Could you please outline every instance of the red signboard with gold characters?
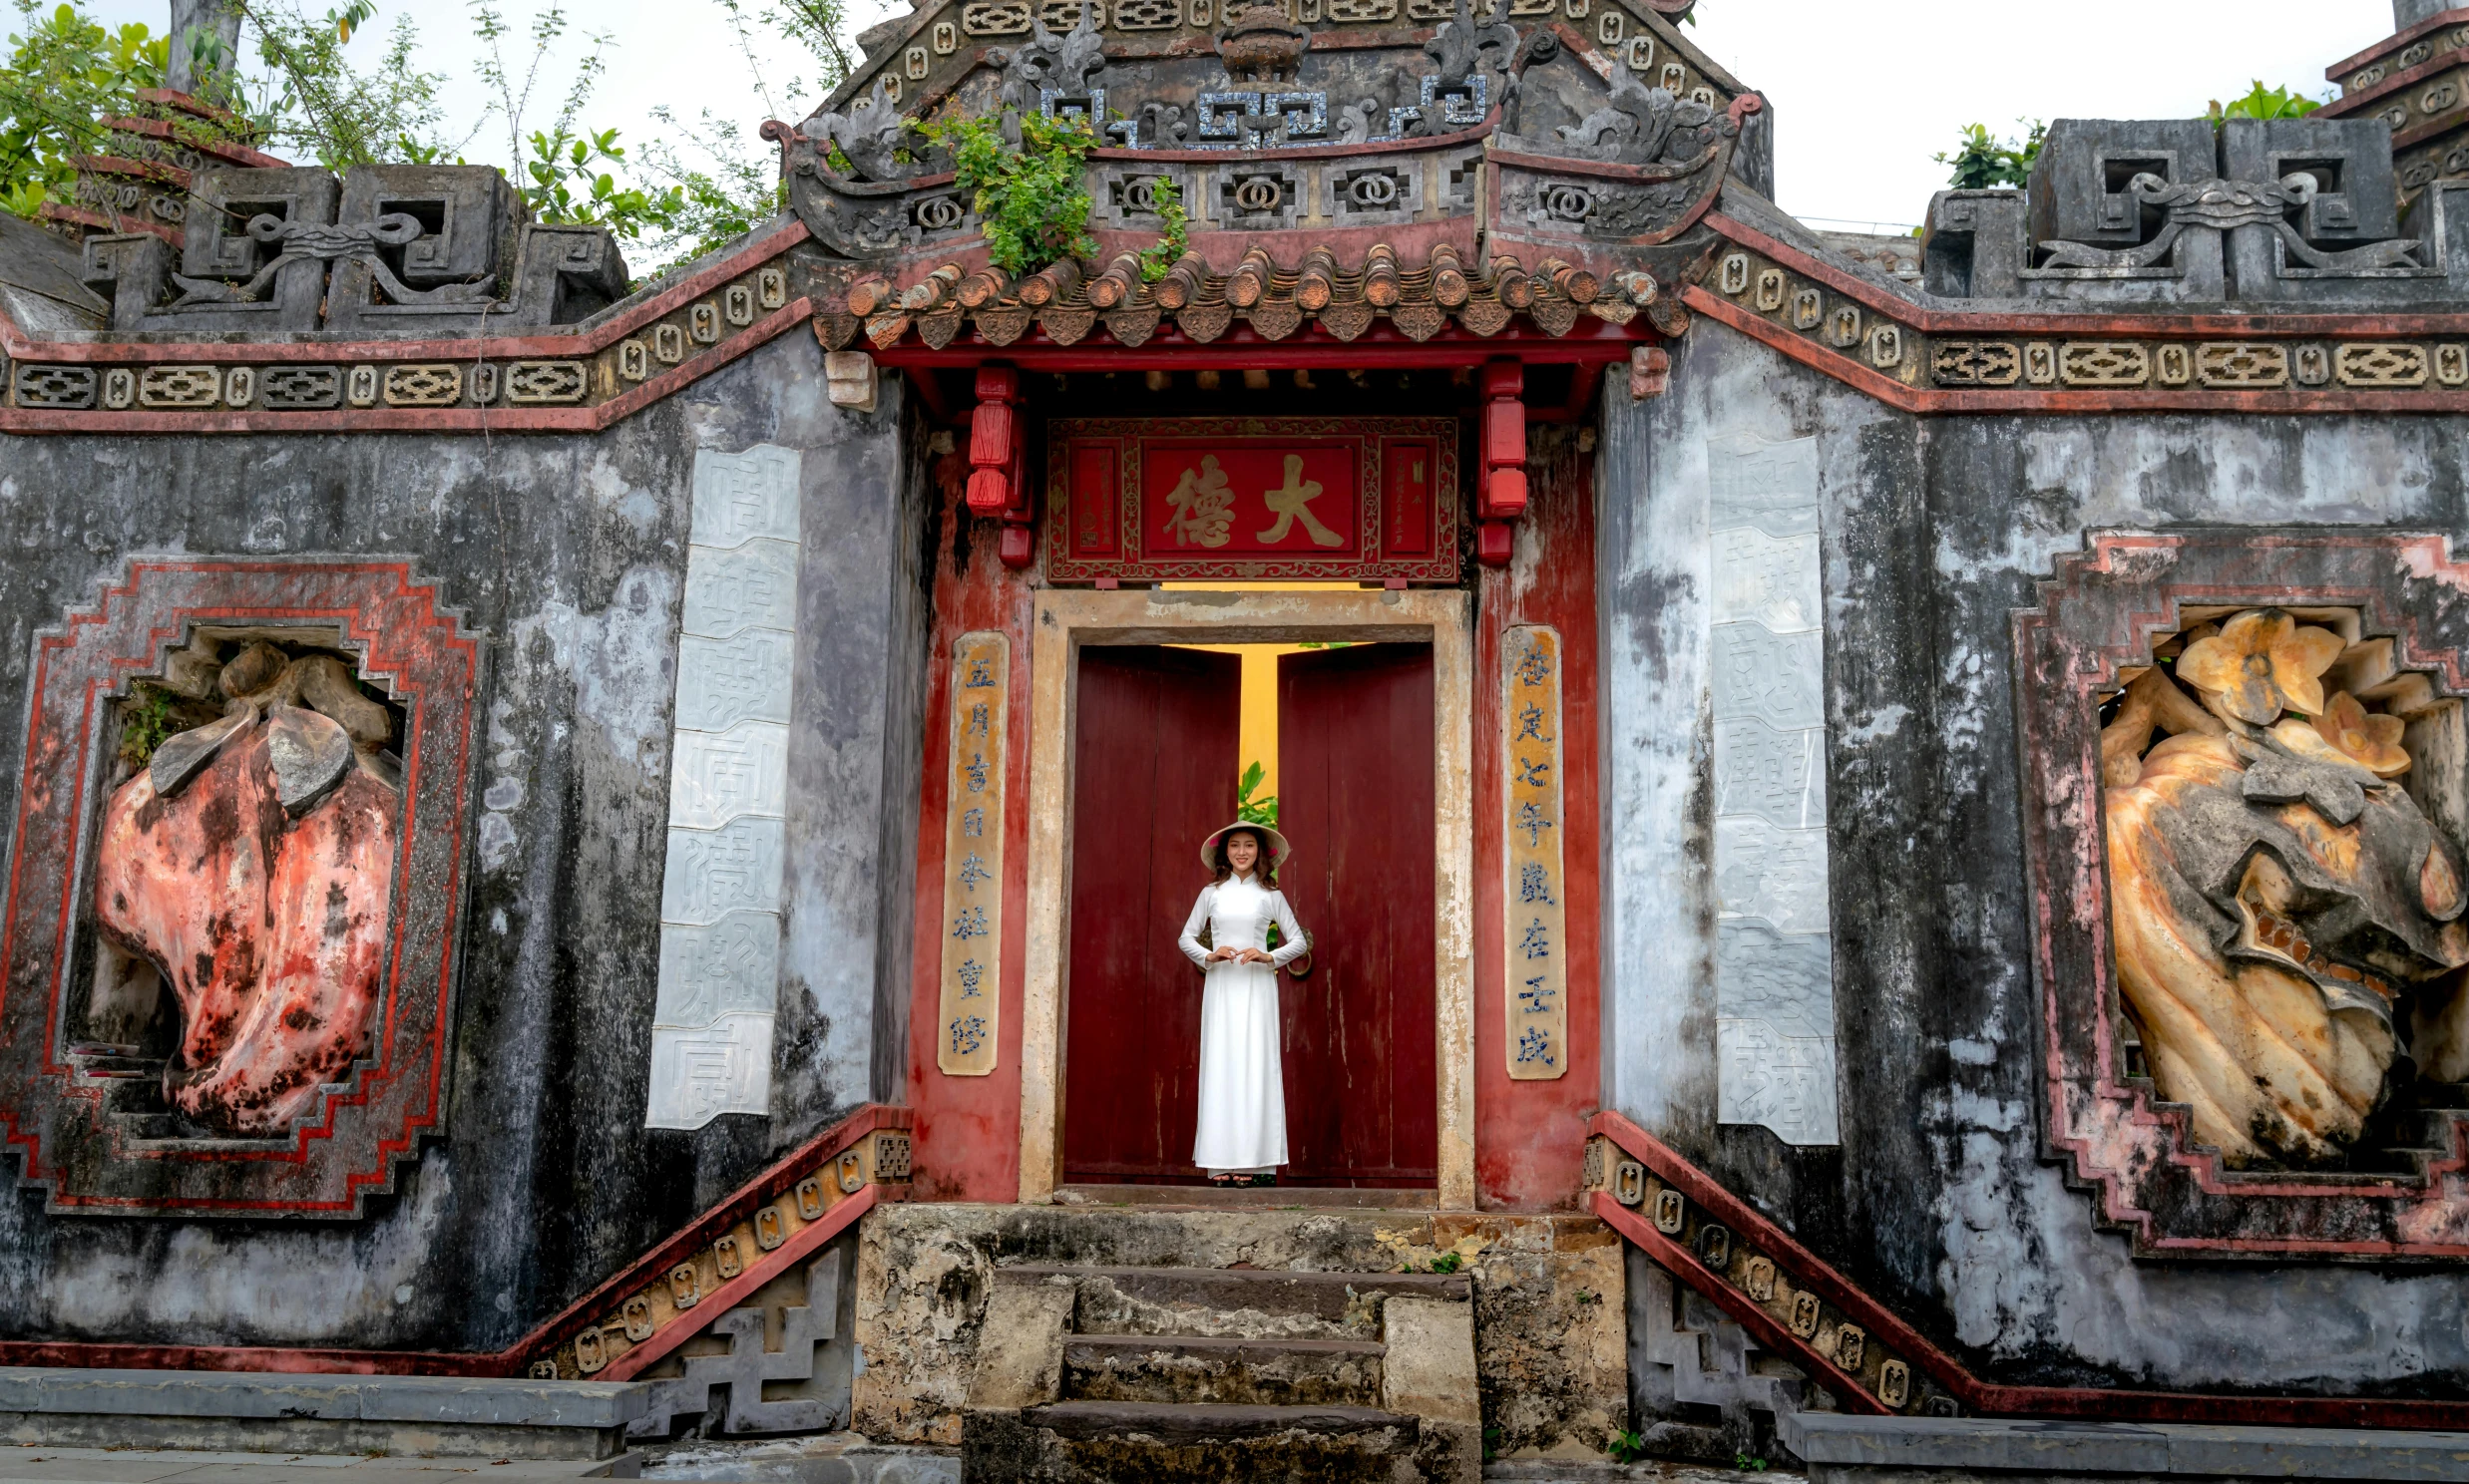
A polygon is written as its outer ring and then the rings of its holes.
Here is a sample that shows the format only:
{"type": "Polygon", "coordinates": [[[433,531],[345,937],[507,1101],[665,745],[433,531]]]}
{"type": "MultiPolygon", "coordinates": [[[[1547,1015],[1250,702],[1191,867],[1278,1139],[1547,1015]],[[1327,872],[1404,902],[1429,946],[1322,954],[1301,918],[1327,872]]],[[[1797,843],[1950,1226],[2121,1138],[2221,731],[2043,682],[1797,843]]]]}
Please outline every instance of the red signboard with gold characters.
{"type": "Polygon", "coordinates": [[[1047,577],[1055,581],[1287,578],[1452,583],[1458,579],[1457,423],[1449,418],[1193,418],[1185,419],[1058,419],[1048,424],[1047,577]]]}

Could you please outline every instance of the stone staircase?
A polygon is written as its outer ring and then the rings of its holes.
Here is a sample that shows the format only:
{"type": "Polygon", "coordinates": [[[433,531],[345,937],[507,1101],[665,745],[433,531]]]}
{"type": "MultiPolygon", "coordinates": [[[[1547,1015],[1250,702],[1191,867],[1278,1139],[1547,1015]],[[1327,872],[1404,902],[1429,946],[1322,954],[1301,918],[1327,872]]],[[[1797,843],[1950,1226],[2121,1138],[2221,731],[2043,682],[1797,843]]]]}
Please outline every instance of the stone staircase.
{"type": "Polygon", "coordinates": [[[1742,1455],[1764,1456],[1781,1414],[1800,1410],[1810,1400],[1804,1375],[1786,1360],[1762,1349],[1743,1327],[1697,1292],[1675,1282],[1667,1272],[1633,1252],[1630,1256],[1631,1314],[1640,1321],[1631,1333],[1633,1384],[1643,1405],[1637,1428],[1648,1449],[1657,1455],[1722,1464],[1742,1455]]]}
{"type": "Polygon", "coordinates": [[[1141,1481],[1307,1478],[1337,1484],[1477,1480],[1481,1456],[1469,1279],[1456,1275],[1025,1265],[997,1270],[963,1427],[964,1470],[973,1484],[1092,1484],[1141,1481]]]}

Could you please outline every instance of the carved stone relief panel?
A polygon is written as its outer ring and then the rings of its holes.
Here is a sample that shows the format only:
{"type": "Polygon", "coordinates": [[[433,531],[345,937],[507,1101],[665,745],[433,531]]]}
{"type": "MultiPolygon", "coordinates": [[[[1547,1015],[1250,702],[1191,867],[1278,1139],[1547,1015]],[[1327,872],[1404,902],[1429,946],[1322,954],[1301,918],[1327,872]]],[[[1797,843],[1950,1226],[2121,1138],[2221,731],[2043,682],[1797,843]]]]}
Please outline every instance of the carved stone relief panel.
{"type": "Polygon", "coordinates": [[[2450,598],[2461,575],[2438,537],[2218,532],[2178,537],[2102,536],[2043,586],[2043,606],[2017,615],[2025,818],[2039,933],[2035,948],[2050,1057],[2046,1124],[2052,1151],[2104,1190],[2097,1210],[2148,1255],[2379,1258],[2469,1255],[2469,1198],[2459,1190],[2469,1083],[2469,876],[2460,845],[2469,820],[2459,627],[2450,598]]]}
{"type": "Polygon", "coordinates": [[[764,445],[735,455],[698,450],[678,663],[667,855],[661,903],[661,938],[646,1126],[694,1129],[723,1113],[768,1114],[773,1020],[776,1008],[786,837],[787,760],[800,537],[800,454],[764,445]]]}
{"type": "Polygon", "coordinates": [[[1716,887],[1718,902],[1716,960],[1720,1120],[1765,1125],[1791,1145],[1827,1145],[1839,1141],[1827,839],[1825,705],[1818,473],[1814,438],[1779,444],[1745,437],[1709,443],[1716,887]]]}
{"type": "Polygon", "coordinates": [[[27,1182],[49,1188],[53,1209],[196,1215],[350,1216],[440,1115],[479,645],[399,561],[137,561],[96,607],[39,639],[0,955],[0,1126],[27,1182]]]}

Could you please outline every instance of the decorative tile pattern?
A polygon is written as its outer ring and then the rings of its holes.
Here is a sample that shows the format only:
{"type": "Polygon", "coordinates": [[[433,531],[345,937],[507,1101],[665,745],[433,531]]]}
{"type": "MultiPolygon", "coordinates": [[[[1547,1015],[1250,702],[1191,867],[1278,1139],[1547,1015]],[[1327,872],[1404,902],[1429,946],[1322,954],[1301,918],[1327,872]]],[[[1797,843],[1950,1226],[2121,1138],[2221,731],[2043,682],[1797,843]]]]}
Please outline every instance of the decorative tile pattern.
{"type": "Polygon", "coordinates": [[[997,1070],[1001,984],[1010,643],[1000,631],[961,634],[954,644],[944,877],[938,1064],[946,1075],[984,1076],[997,1070]]]}
{"type": "Polygon", "coordinates": [[[1822,561],[1815,439],[1773,445],[1747,436],[1708,445],[1715,813],[1717,1030],[1720,1121],[1764,1125],[1792,1145],[1828,1145],[1839,1142],[1827,848],[1822,561]]]}
{"type": "Polygon", "coordinates": [[[768,1113],[773,1020],[776,1009],[786,806],[788,728],[799,547],[800,454],[764,445],[736,455],[697,452],[676,696],[667,859],[661,906],[661,939],[646,1127],[695,1128],[723,1113],[768,1113]]]}
{"type": "Polygon", "coordinates": [[[1561,642],[1553,627],[1518,625],[1504,632],[1501,653],[1502,794],[1506,828],[1504,857],[1506,1053],[1509,1077],[1520,1080],[1554,1079],[1567,1073],[1567,945],[1562,834],[1564,821],[1561,731],[1561,642]]]}

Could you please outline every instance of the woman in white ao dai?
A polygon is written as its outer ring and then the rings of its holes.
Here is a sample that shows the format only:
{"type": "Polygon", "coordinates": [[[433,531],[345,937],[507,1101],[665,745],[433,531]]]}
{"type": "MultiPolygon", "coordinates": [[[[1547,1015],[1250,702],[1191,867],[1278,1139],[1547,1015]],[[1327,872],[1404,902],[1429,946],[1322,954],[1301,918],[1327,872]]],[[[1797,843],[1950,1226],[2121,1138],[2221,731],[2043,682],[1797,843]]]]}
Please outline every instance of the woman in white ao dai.
{"type": "Polygon", "coordinates": [[[1287,1161],[1281,1054],[1278,970],[1308,948],[1294,912],[1275,884],[1276,869],[1289,852],[1283,836],[1265,827],[1238,824],[1215,833],[1203,846],[1203,857],[1218,879],[1203,889],[1179,938],[1179,947],[1205,971],[1200,1040],[1197,1131],[1193,1159],[1219,1183],[1274,1184],[1274,1169],[1287,1161]],[[1273,953],[1267,946],[1267,930],[1274,922],[1284,939],[1273,953]],[[1200,943],[1202,928],[1209,929],[1210,946],[1200,943]]]}

